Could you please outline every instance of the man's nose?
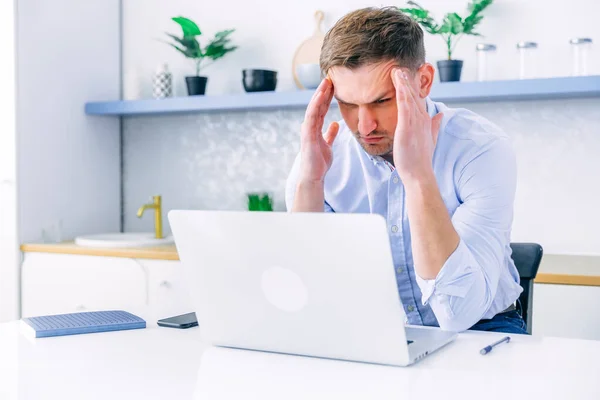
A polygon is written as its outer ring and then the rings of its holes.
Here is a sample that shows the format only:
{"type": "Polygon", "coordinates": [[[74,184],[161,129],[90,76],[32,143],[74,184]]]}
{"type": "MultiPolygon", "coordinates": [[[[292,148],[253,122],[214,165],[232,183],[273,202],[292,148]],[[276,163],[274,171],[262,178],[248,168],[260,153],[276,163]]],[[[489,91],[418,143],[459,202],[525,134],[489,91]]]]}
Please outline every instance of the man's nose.
{"type": "Polygon", "coordinates": [[[372,112],[368,108],[364,107],[359,109],[358,122],[358,131],[363,137],[377,129],[377,122],[372,112]]]}

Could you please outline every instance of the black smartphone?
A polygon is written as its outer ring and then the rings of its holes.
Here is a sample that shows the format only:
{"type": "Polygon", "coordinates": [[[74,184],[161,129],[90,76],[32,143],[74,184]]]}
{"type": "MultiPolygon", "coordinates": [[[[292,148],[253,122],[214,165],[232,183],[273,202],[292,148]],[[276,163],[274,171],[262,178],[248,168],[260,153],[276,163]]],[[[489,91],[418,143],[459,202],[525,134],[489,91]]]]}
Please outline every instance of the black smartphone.
{"type": "Polygon", "coordinates": [[[199,325],[198,324],[195,313],[191,312],[186,314],[165,318],[157,321],[158,326],[167,327],[175,328],[184,329],[192,327],[199,325]]]}

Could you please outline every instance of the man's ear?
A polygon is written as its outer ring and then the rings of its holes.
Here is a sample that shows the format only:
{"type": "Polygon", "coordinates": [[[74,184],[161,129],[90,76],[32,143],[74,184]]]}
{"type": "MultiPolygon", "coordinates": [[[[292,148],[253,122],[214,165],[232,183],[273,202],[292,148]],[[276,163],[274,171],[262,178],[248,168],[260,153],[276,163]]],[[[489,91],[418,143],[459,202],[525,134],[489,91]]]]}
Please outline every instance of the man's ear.
{"type": "Polygon", "coordinates": [[[435,70],[433,66],[429,63],[425,63],[419,68],[417,72],[419,77],[419,96],[422,98],[426,98],[430,93],[434,78],[435,74],[435,70]]]}

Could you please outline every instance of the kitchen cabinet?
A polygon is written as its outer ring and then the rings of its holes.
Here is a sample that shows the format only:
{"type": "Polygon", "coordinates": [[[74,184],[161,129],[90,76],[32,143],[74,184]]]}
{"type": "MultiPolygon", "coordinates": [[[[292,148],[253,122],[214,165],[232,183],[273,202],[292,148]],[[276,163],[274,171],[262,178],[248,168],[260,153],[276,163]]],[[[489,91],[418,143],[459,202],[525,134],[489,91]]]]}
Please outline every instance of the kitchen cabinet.
{"type": "Polygon", "coordinates": [[[191,307],[186,296],[179,261],[153,260],[143,260],[130,258],[40,253],[25,253],[22,268],[22,317],[96,310],[119,309],[135,311],[141,309],[158,318],[191,311],[191,307]]]}
{"type": "MultiPolygon", "coordinates": [[[[56,252],[83,251],[68,245],[41,245],[45,248],[33,246],[39,252],[25,251],[22,269],[22,316],[29,316],[93,310],[122,309],[134,312],[143,308],[145,314],[157,319],[193,311],[192,302],[175,249],[139,249],[134,252],[110,250],[110,256],[97,249],[92,252],[97,255],[65,254],[56,252]]],[[[546,255],[542,263],[534,288],[532,333],[536,336],[552,336],[600,340],[600,286],[595,284],[598,264],[596,257],[585,257],[546,255]],[[582,284],[556,284],[561,281],[581,281],[582,284]]]]}
{"type": "Polygon", "coordinates": [[[193,311],[191,300],[183,276],[181,265],[179,261],[153,260],[136,260],[143,266],[148,275],[148,304],[152,311],[159,319],[193,311]]]}
{"type": "Polygon", "coordinates": [[[538,336],[554,336],[561,337],[600,340],[600,286],[591,286],[548,284],[534,284],[533,307],[533,321],[532,334],[538,336]]]}

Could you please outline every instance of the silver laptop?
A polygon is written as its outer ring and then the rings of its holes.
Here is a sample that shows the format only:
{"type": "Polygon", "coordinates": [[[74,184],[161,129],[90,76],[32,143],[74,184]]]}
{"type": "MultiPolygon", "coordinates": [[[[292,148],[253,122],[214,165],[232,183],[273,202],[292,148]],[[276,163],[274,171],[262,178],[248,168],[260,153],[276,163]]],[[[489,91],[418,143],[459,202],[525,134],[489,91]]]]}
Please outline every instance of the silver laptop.
{"type": "Polygon", "coordinates": [[[168,216],[185,277],[194,305],[203,342],[218,346],[400,366],[405,366],[415,362],[452,341],[457,335],[434,328],[405,327],[405,316],[398,292],[385,220],[381,216],[372,214],[196,211],[172,210],[168,216]]]}

